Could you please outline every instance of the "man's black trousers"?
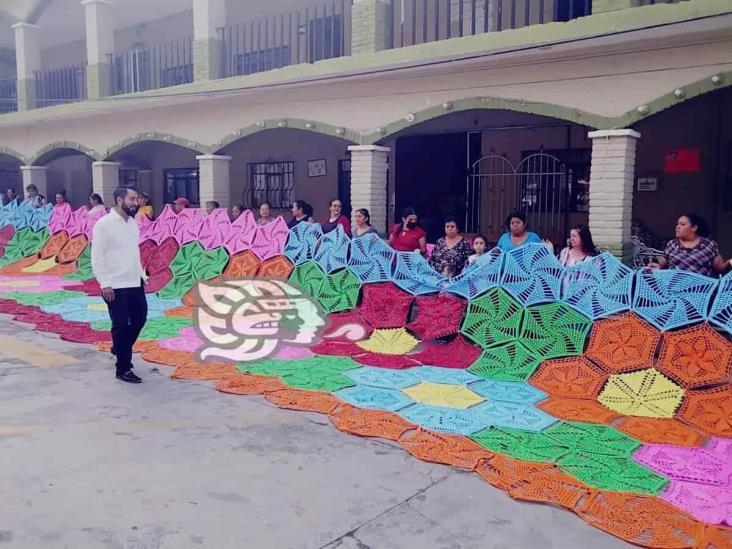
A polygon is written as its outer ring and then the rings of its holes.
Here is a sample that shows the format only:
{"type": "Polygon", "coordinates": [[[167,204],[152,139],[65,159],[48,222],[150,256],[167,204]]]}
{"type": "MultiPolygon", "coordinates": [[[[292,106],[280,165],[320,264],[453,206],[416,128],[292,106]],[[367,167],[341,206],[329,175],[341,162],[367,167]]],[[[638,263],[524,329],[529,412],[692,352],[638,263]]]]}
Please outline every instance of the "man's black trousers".
{"type": "Polygon", "coordinates": [[[119,289],[114,290],[115,296],[113,301],[107,303],[109,313],[112,323],[111,333],[113,346],[117,361],[116,366],[117,373],[120,374],[132,369],[131,359],[132,355],[132,348],[144,326],[146,321],[148,308],[143,286],[119,289]]]}

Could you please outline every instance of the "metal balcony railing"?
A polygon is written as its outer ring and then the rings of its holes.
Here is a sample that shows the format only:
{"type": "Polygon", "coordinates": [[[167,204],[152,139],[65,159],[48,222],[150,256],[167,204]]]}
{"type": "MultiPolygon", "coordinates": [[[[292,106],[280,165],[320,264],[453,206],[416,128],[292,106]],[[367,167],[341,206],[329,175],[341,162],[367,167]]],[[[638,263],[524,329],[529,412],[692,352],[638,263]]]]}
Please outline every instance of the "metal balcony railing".
{"type": "Polygon", "coordinates": [[[320,60],[350,55],[351,35],[351,0],[337,0],[332,2],[296,10],[218,29],[220,39],[222,43],[222,77],[251,74],[303,63],[313,63],[320,60]]]}
{"type": "Polygon", "coordinates": [[[86,63],[83,63],[64,67],[36,72],[36,107],[40,108],[84,100],[87,96],[86,83],[86,63]]]}
{"type": "Polygon", "coordinates": [[[185,84],[193,82],[192,38],[174,40],[147,47],[136,47],[124,52],[115,53],[108,56],[111,74],[110,80],[111,94],[115,95],[138,92],[185,84]]]}
{"type": "Polygon", "coordinates": [[[392,4],[393,44],[395,48],[465,36],[504,30],[557,21],[566,21],[591,14],[591,0],[476,0],[393,0],[392,4]]]}
{"type": "Polygon", "coordinates": [[[0,114],[15,111],[17,110],[17,79],[16,75],[11,77],[0,79],[0,114]]]}

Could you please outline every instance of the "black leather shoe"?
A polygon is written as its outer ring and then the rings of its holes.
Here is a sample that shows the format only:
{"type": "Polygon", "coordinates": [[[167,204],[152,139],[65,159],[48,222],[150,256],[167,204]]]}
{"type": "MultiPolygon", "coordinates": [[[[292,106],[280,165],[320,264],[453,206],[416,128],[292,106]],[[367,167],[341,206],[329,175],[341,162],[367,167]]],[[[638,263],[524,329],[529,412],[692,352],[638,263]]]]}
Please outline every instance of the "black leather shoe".
{"type": "Polygon", "coordinates": [[[117,373],[116,378],[129,383],[133,383],[138,384],[142,382],[141,378],[136,375],[130,370],[123,373],[117,373]]]}

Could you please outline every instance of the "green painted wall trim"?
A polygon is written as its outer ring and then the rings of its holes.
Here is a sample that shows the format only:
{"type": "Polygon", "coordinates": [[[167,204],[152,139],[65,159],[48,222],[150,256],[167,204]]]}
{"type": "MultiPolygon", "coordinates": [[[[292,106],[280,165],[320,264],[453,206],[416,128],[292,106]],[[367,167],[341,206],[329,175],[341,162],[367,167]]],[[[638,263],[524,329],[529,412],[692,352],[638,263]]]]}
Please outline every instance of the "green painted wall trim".
{"type": "MultiPolygon", "coordinates": [[[[263,120],[227,135],[210,145],[164,133],[154,132],[141,133],[122,140],[102,153],[98,153],[93,148],[74,142],[55,142],[47,145],[30,157],[31,164],[36,164],[41,157],[58,148],[69,148],[77,150],[97,160],[107,159],[130,145],[147,141],[155,141],[174,144],[201,154],[214,154],[240,139],[264,131],[287,128],[297,129],[338,138],[356,144],[379,144],[388,138],[417,125],[450,113],[472,110],[503,110],[540,115],[570,122],[596,129],[629,128],[639,121],[705,93],[732,85],[732,71],[715,75],[669,92],[642,106],[618,117],[610,118],[580,110],[558,105],[504,98],[474,97],[449,102],[414,113],[392,122],[372,133],[364,133],[356,129],[333,125],[313,120],[283,118],[263,120]]],[[[24,161],[27,157],[0,144],[0,151],[9,150],[8,154],[24,161]]]]}
{"type": "Polygon", "coordinates": [[[56,141],[45,146],[35,153],[30,159],[29,165],[43,165],[45,156],[57,149],[72,149],[84,154],[96,161],[102,160],[102,155],[101,155],[93,149],[76,142],[70,141],[56,141]]]}
{"type": "Polygon", "coordinates": [[[567,121],[597,129],[607,129],[628,128],[639,121],[705,93],[732,85],[732,71],[728,71],[701,80],[671,91],[618,117],[606,117],[580,110],[558,105],[502,98],[474,97],[448,103],[421,111],[394,122],[373,133],[362,135],[361,144],[376,144],[394,135],[411,127],[449,113],[477,109],[485,109],[504,110],[541,115],[567,121]]]}
{"type": "Polygon", "coordinates": [[[295,119],[274,119],[270,120],[264,120],[252,125],[247,126],[225,137],[219,141],[208,147],[208,151],[213,154],[219,154],[221,150],[230,145],[243,138],[254,135],[263,131],[288,128],[302,130],[314,133],[330,136],[349,141],[353,144],[358,144],[361,137],[359,132],[342,127],[335,126],[311,120],[295,119]]]}
{"type": "Polygon", "coordinates": [[[148,141],[153,141],[173,144],[193,151],[199,154],[205,154],[210,152],[210,148],[202,143],[168,134],[155,132],[146,132],[126,138],[111,147],[102,155],[103,159],[109,160],[111,156],[132,145],[148,141]]]}
{"type": "MultiPolygon", "coordinates": [[[[203,80],[184,85],[104,99],[94,100],[99,109],[108,109],[125,102],[126,97],[151,98],[196,92],[215,92],[273,83],[295,82],[321,76],[448,58],[457,58],[490,51],[499,51],[532,44],[548,45],[562,41],[606,35],[611,28],[613,32],[638,30],[651,26],[668,24],[724,14],[732,13],[732,5],[729,0],[690,0],[674,4],[660,4],[602,13],[570,21],[527,26],[523,28],[482,34],[407,47],[320,61],[312,64],[300,64],[257,74],[212,80],[203,80]]],[[[65,116],[80,113],[89,114],[90,101],[63,105],[30,113],[26,112],[9,113],[0,116],[0,124],[20,124],[57,116],[65,116]]],[[[143,103],[146,108],[152,105],[143,103]]]]}
{"type": "Polygon", "coordinates": [[[16,159],[22,163],[22,165],[27,165],[28,159],[26,156],[20,153],[9,147],[0,145],[0,154],[4,154],[4,155],[12,157],[16,159]]]}

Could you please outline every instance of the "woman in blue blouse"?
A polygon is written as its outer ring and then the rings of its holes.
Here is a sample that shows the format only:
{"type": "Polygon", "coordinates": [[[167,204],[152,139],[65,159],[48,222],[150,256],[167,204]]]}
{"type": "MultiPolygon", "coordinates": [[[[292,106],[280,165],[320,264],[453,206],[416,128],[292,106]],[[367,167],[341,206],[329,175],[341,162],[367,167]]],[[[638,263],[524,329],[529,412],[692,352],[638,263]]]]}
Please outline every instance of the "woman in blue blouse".
{"type": "Polygon", "coordinates": [[[526,215],[522,212],[516,211],[507,216],[505,223],[510,230],[501,236],[496,246],[506,252],[529,243],[542,243],[541,238],[535,233],[527,230],[526,215]]]}

